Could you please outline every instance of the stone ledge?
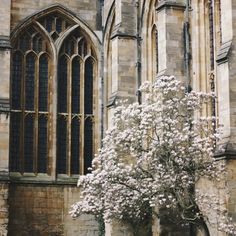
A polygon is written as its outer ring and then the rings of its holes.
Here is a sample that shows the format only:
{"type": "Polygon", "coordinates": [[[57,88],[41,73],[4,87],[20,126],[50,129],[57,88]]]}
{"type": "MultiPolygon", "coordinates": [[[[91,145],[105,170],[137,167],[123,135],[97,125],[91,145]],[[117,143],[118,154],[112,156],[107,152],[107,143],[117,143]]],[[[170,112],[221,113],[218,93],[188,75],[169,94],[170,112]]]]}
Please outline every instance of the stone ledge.
{"type": "Polygon", "coordinates": [[[9,173],[9,179],[10,183],[27,184],[33,184],[52,185],[69,185],[76,186],[80,175],[72,177],[64,176],[58,176],[57,179],[52,179],[52,177],[47,175],[44,175],[36,176],[33,174],[31,174],[23,175],[18,172],[13,172],[9,173]]]}
{"type": "Polygon", "coordinates": [[[11,49],[12,47],[11,48],[10,40],[9,36],[1,35],[0,36],[0,50],[2,50],[11,49]]]}
{"type": "Polygon", "coordinates": [[[232,44],[232,40],[229,41],[222,44],[219,51],[217,55],[216,61],[218,64],[219,65],[224,63],[229,60],[228,59],[229,54],[232,44]]]}
{"type": "Polygon", "coordinates": [[[5,183],[9,183],[9,173],[6,171],[0,171],[0,183],[4,182],[5,183]]]}
{"type": "Polygon", "coordinates": [[[224,143],[226,144],[222,144],[217,147],[215,152],[214,157],[219,160],[222,159],[230,160],[235,159],[236,161],[236,149],[232,143],[224,143]]]}
{"type": "Polygon", "coordinates": [[[31,180],[23,179],[25,180],[20,179],[16,179],[10,178],[9,183],[16,184],[21,184],[23,185],[28,184],[39,185],[56,186],[72,186],[76,187],[77,185],[77,180],[73,182],[69,181],[59,181],[61,180],[53,181],[47,181],[39,180],[35,180],[29,179],[31,180]]]}
{"type": "Polygon", "coordinates": [[[181,10],[185,10],[186,6],[184,3],[180,3],[171,1],[160,1],[157,6],[156,9],[158,11],[162,10],[164,8],[171,8],[181,10]]]}
{"type": "Polygon", "coordinates": [[[8,116],[10,112],[10,102],[8,98],[0,98],[0,114],[6,114],[8,116]]]}
{"type": "Polygon", "coordinates": [[[118,37],[119,38],[123,38],[136,39],[137,38],[136,35],[134,35],[123,33],[117,31],[116,33],[115,31],[114,35],[113,33],[110,39],[112,40],[113,39],[118,37]]]}
{"type": "Polygon", "coordinates": [[[116,94],[114,95],[110,97],[109,96],[108,102],[106,107],[109,108],[115,106],[116,101],[117,99],[117,95],[116,94]]]}

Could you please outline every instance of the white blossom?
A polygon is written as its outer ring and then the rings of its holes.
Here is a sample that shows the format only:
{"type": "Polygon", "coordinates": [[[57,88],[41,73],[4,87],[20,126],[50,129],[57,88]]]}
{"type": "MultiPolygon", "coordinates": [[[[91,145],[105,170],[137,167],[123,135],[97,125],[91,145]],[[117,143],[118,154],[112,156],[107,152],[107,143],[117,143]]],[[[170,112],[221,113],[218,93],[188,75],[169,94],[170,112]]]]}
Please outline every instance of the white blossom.
{"type": "Polygon", "coordinates": [[[145,97],[145,101],[141,104],[136,103],[128,105],[122,103],[115,109],[112,127],[106,132],[106,136],[103,141],[103,146],[93,160],[92,173],[79,178],[78,185],[81,189],[81,199],[72,206],[71,214],[75,217],[84,213],[96,215],[102,215],[107,222],[113,219],[124,220],[142,220],[147,214],[158,215],[157,209],[167,209],[175,213],[180,218],[182,224],[203,220],[208,221],[207,213],[208,209],[216,211],[219,216],[217,229],[236,235],[235,227],[228,218],[222,203],[214,196],[201,195],[195,188],[195,183],[202,177],[216,181],[221,179],[225,167],[217,164],[213,156],[215,144],[219,138],[219,133],[214,130],[215,117],[203,117],[195,118],[194,114],[201,114],[201,109],[204,104],[209,104],[214,95],[192,91],[186,94],[183,84],[172,76],[163,76],[153,84],[146,82],[141,86],[140,91],[145,97]]]}

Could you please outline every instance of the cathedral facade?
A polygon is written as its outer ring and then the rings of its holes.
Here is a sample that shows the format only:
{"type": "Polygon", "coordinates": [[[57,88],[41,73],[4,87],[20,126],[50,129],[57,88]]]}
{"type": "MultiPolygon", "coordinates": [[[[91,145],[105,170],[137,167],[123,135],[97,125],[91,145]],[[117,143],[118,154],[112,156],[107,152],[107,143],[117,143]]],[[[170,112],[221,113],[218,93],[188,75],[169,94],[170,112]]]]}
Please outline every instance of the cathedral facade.
{"type": "MultiPolygon", "coordinates": [[[[106,130],[109,126],[114,109],[118,101],[125,99],[131,102],[143,100],[137,89],[145,80],[153,81],[163,75],[174,75],[185,83],[186,87],[200,91],[216,93],[216,102],[203,110],[203,114],[219,116],[219,124],[223,125],[222,141],[218,145],[220,151],[216,151],[216,160],[226,162],[227,170],[227,181],[218,186],[203,181],[199,183],[205,191],[221,195],[228,210],[236,223],[236,45],[236,3],[232,0],[66,0],[0,0],[0,170],[0,235],[68,235],[94,236],[99,234],[98,223],[90,216],[82,216],[73,221],[69,214],[70,206],[79,199],[79,190],[76,183],[79,176],[87,173],[94,155],[100,146],[106,130]]],[[[106,235],[129,235],[122,226],[112,226],[107,231],[106,235]]],[[[213,228],[209,228],[212,235],[225,235],[213,228]]],[[[153,230],[153,235],[159,235],[158,230],[153,230]]]]}

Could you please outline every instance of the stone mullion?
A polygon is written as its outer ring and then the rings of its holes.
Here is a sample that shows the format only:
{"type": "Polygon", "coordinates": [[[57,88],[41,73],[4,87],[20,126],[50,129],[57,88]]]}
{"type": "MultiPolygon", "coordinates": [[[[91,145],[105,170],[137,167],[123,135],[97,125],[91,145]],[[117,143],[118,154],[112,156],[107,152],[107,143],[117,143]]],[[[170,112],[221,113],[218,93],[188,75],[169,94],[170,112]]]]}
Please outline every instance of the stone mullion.
{"type": "Polygon", "coordinates": [[[47,103],[47,109],[46,113],[47,121],[47,170],[46,172],[49,176],[51,173],[51,160],[52,162],[50,155],[50,151],[51,147],[50,138],[49,134],[52,132],[50,124],[51,116],[50,110],[51,98],[51,79],[52,81],[51,74],[51,57],[48,57],[48,86],[47,103]]]}
{"type": "Polygon", "coordinates": [[[98,130],[99,130],[99,123],[98,116],[95,115],[98,114],[98,107],[96,106],[97,102],[96,98],[98,98],[98,92],[96,87],[98,75],[98,63],[95,62],[97,61],[94,61],[93,66],[93,117],[92,115],[93,123],[93,157],[94,155],[96,150],[98,150],[99,144],[99,137],[97,132],[95,131],[98,130]]]}
{"type": "Polygon", "coordinates": [[[57,122],[58,114],[57,105],[58,99],[57,95],[58,91],[58,75],[57,71],[58,65],[58,58],[59,58],[57,54],[52,54],[52,60],[50,64],[50,68],[49,73],[53,73],[49,75],[49,108],[48,106],[49,111],[49,115],[48,128],[49,126],[48,133],[49,131],[48,140],[49,138],[48,159],[49,164],[48,169],[49,174],[51,174],[54,181],[57,177],[56,169],[57,155],[56,147],[57,139],[57,122]]]}
{"type": "Polygon", "coordinates": [[[23,62],[22,81],[22,87],[21,91],[22,101],[21,105],[22,113],[22,124],[20,145],[20,154],[21,152],[20,159],[20,171],[23,175],[24,171],[24,123],[26,114],[25,111],[25,88],[26,70],[26,56],[25,54],[23,58],[23,62]]]}
{"type": "Polygon", "coordinates": [[[67,98],[68,102],[67,103],[67,110],[68,114],[67,121],[67,159],[66,164],[67,162],[67,167],[66,169],[69,176],[71,175],[71,138],[71,133],[72,115],[72,78],[72,62],[71,57],[68,61],[68,75],[67,92],[67,98]]]}
{"type": "Polygon", "coordinates": [[[34,90],[34,94],[35,98],[34,105],[35,114],[34,121],[34,140],[33,157],[33,170],[36,174],[37,173],[37,169],[38,151],[38,129],[39,113],[39,109],[38,105],[39,99],[39,58],[37,55],[36,59],[37,57],[35,64],[35,76],[34,81],[35,79],[34,90]]]}
{"type": "Polygon", "coordinates": [[[84,91],[85,75],[85,64],[84,60],[81,60],[80,69],[80,116],[81,114],[80,121],[80,146],[79,150],[80,154],[80,162],[79,160],[80,166],[80,174],[84,174],[84,124],[85,120],[84,107],[84,91]]]}

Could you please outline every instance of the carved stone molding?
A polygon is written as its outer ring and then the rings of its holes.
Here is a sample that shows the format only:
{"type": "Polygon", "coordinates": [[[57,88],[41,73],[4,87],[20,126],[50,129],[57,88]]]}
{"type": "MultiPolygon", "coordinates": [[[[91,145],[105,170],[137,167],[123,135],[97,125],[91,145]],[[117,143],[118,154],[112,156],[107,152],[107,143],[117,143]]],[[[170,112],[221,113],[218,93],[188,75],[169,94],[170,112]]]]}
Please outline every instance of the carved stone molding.
{"type": "Polygon", "coordinates": [[[2,50],[11,49],[10,38],[8,36],[0,35],[0,50],[2,50]]]}

